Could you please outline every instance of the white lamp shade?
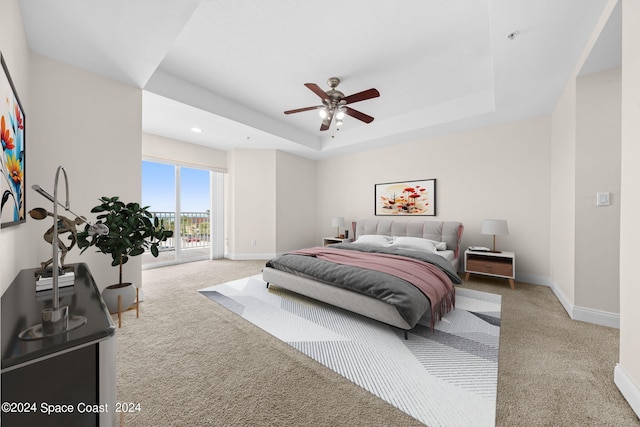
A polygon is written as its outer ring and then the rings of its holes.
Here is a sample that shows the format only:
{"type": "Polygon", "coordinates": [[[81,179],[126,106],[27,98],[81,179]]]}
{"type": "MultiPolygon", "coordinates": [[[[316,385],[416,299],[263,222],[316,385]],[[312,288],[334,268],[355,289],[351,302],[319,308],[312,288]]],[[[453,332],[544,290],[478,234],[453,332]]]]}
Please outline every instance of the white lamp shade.
{"type": "Polygon", "coordinates": [[[481,234],[488,235],[507,235],[509,234],[507,222],[506,220],[487,219],[488,220],[483,220],[481,228],[481,234]]]}
{"type": "Polygon", "coordinates": [[[345,222],[344,217],[333,217],[332,220],[332,226],[335,227],[341,227],[345,226],[345,222]]]}

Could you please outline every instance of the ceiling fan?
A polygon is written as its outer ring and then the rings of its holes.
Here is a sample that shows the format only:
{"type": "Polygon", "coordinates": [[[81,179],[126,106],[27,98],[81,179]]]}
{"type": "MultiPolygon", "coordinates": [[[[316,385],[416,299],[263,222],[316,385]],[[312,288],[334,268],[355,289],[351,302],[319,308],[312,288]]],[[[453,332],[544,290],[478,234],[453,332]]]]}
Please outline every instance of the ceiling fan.
{"type": "Polygon", "coordinates": [[[347,96],[335,88],[340,84],[340,79],[336,77],[330,77],[327,82],[331,89],[325,92],[317,84],[311,83],[304,84],[308,88],[322,99],[322,105],[315,106],[285,111],[284,114],[290,114],[313,110],[318,110],[323,120],[320,129],[322,131],[328,130],[334,117],[336,118],[336,124],[340,126],[345,114],[367,123],[371,123],[375,118],[347,106],[349,104],[381,96],[377,89],[373,88],[347,96]]]}

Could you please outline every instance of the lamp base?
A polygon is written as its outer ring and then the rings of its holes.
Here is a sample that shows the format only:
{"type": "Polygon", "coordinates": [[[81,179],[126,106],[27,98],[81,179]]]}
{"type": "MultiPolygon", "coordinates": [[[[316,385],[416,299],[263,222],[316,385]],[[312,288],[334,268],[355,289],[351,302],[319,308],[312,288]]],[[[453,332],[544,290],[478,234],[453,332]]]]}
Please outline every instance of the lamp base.
{"type": "Polygon", "coordinates": [[[18,337],[23,340],[36,340],[54,336],[73,330],[82,326],[87,322],[87,318],[83,316],[75,316],[69,317],[69,306],[65,306],[57,308],[47,308],[42,311],[42,322],[27,329],[21,332],[18,337]]]}

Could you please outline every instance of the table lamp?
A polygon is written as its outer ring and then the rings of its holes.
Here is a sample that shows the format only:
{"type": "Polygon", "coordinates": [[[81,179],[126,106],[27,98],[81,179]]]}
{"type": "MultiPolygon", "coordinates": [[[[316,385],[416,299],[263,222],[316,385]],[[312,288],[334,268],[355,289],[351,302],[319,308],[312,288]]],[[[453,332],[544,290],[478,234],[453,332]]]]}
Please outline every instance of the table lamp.
{"type": "Polygon", "coordinates": [[[340,234],[339,230],[340,228],[345,226],[345,222],[344,217],[333,217],[332,220],[332,226],[336,227],[337,229],[336,236],[334,237],[339,238],[340,234]]]}
{"type": "Polygon", "coordinates": [[[492,252],[499,253],[502,251],[496,250],[496,235],[507,235],[509,234],[507,222],[506,220],[489,219],[485,219],[482,223],[481,230],[481,234],[488,235],[493,235],[493,243],[492,252]]]}

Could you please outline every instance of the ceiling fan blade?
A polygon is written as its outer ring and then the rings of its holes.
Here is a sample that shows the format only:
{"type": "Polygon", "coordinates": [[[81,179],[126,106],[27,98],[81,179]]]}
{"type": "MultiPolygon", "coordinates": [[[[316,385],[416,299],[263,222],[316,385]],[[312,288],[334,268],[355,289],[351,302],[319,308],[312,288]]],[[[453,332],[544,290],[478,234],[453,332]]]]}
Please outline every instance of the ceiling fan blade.
{"type": "Polygon", "coordinates": [[[284,114],[291,114],[296,113],[313,110],[319,109],[325,107],[323,106],[314,106],[312,107],[308,107],[297,109],[285,111],[284,114]]]}
{"type": "Polygon", "coordinates": [[[305,83],[304,85],[312,91],[318,96],[322,99],[328,99],[329,97],[326,92],[321,89],[317,84],[313,83],[305,83]]]}
{"type": "Polygon", "coordinates": [[[330,114],[325,118],[324,118],[320,128],[320,131],[325,131],[329,129],[335,112],[332,110],[330,114]]]}
{"type": "Polygon", "coordinates": [[[344,113],[348,115],[362,121],[366,123],[371,123],[374,119],[374,117],[368,115],[357,110],[353,109],[349,107],[344,107],[344,113]]]}
{"type": "Polygon", "coordinates": [[[348,104],[365,100],[381,96],[377,89],[372,88],[367,90],[354,94],[344,97],[342,101],[346,101],[346,104],[348,104]]]}

